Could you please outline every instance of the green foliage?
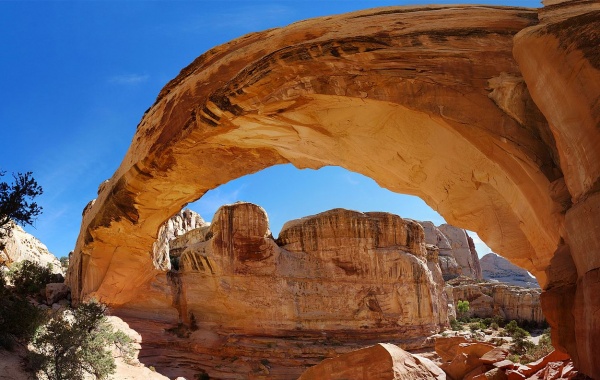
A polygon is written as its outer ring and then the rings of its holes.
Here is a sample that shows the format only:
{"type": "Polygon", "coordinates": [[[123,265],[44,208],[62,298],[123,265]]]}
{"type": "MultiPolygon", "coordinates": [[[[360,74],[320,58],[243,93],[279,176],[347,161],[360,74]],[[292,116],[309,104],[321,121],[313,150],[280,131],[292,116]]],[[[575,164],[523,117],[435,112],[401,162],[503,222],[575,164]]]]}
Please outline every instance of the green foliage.
{"type": "Polygon", "coordinates": [[[107,348],[114,344],[119,349],[125,358],[130,358],[133,353],[132,340],[122,332],[113,330],[104,315],[105,307],[95,302],[91,302],[86,304],[82,304],[77,308],[71,311],[65,311],[56,316],[37,331],[32,342],[34,350],[29,359],[34,371],[43,373],[50,380],[83,380],[86,374],[90,374],[99,379],[105,379],[115,371],[115,364],[111,353],[107,348]]]}
{"type": "Polygon", "coordinates": [[[450,321],[450,325],[453,331],[459,331],[463,330],[463,326],[459,321],[455,319],[451,319],[450,321]]]}
{"type": "Polygon", "coordinates": [[[46,319],[46,314],[40,309],[30,303],[23,297],[9,291],[4,285],[4,279],[1,275],[1,282],[3,286],[0,290],[0,345],[6,349],[12,349],[17,340],[29,340],[34,334],[36,330],[46,319]]]}
{"type": "Polygon", "coordinates": [[[68,268],[69,264],[69,258],[67,257],[61,257],[59,260],[61,264],[61,267],[65,273],[68,268]]]}
{"type": "Polygon", "coordinates": [[[460,316],[461,315],[465,315],[470,310],[469,306],[469,302],[466,300],[459,300],[457,304],[457,310],[460,316]]]}
{"type": "MultiPolygon", "coordinates": [[[[42,189],[33,178],[31,172],[13,174],[14,182],[10,184],[6,182],[0,182],[0,238],[4,237],[11,229],[11,221],[24,226],[28,224],[31,225],[37,216],[41,214],[42,208],[32,200],[43,193],[42,189]]],[[[5,171],[0,171],[0,178],[5,175],[5,171]]],[[[0,249],[4,248],[0,242],[0,249]]]]}
{"type": "Polygon", "coordinates": [[[486,326],[483,322],[479,322],[477,321],[469,324],[469,329],[473,332],[480,330],[482,330],[486,328],[486,326]]]}
{"type": "Polygon", "coordinates": [[[49,267],[43,267],[36,263],[27,260],[14,264],[11,269],[10,274],[16,293],[23,295],[31,295],[38,294],[48,283],[52,282],[53,275],[49,267]]]}
{"type": "Polygon", "coordinates": [[[500,328],[499,327],[498,323],[494,322],[493,321],[490,325],[490,328],[495,331],[496,331],[500,328]]]}

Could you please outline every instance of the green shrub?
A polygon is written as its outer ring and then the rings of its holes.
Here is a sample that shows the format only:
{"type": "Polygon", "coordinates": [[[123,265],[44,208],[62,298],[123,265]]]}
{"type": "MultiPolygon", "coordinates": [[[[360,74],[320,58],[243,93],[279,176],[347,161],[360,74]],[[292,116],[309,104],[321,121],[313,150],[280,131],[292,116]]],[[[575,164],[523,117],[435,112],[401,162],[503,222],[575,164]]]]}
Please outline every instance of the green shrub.
{"type": "Polygon", "coordinates": [[[53,275],[51,271],[48,267],[43,267],[36,263],[26,260],[13,265],[9,274],[11,277],[16,293],[23,295],[31,295],[38,294],[48,283],[52,282],[53,275]]]}
{"type": "Polygon", "coordinates": [[[451,319],[450,322],[451,329],[455,331],[459,331],[463,330],[463,326],[459,321],[455,319],[451,319]]]}
{"type": "Polygon", "coordinates": [[[79,306],[71,311],[64,311],[57,315],[37,331],[32,341],[33,351],[30,356],[30,363],[33,370],[42,373],[50,380],[83,380],[86,374],[94,376],[98,379],[105,379],[114,372],[116,367],[111,353],[108,348],[114,344],[119,349],[126,360],[132,358],[133,351],[132,340],[121,331],[114,331],[104,315],[105,309],[103,305],[93,302],[79,306]]]}
{"type": "Polygon", "coordinates": [[[466,300],[459,300],[457,304],[457,311],[459,315],[464,316],[469,310],[469,302],[466,300]]]}
{"type": "Polygon", "coordinates": [[[490,324],[490,328],[493,330],[497,331],[499,329],[499,325],[495,322],[493,322],[490,324]]]}
{"type": "Polygon", "coordinates": [[[46,314],[41,310],[29,302],[23,296],[13,293],[10,288],[6,286],[4,276],[0,273],[0,346],[9,350],[14,347],[15,341],[20,340],[27,341],[32,337],[36,330],[46,319],[46,314]]]}

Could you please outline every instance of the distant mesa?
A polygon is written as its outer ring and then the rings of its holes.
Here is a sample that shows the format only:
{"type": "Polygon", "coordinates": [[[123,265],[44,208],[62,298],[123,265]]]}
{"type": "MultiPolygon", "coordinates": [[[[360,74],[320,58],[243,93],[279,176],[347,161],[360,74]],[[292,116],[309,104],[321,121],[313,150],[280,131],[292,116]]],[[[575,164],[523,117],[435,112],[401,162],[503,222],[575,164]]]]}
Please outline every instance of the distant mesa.
{"type": "Polygon", "coordinates": [[[513,264],[504,258],[495,253],[488,253],[480,259],[480,263],[483,276],[484,279],[529,288],[538,288],[540,287],[536,279],[528,271],[513,264]]]}

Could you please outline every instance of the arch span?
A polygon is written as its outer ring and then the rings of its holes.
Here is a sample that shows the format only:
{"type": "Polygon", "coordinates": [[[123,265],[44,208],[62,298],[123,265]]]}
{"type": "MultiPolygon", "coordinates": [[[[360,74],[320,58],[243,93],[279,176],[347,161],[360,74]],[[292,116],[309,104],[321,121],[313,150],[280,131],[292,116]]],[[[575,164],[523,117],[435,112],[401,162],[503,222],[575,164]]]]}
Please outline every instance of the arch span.
{"type": "Polygon", "coordinates": [[[385,8],[299,22],[283,28],[247,35],[203,54],[162,90],[155,104],[143,116],[126,157],[111,179],[99,189],[98,199],[85,211],[82,226],[68,280],[77,299],[92,295],[116,306],[128,303],[160,271],[153,266],[151,250],[160,224],[183,207],[217,185],[275,164],[291,163],[302,169],[336,165],[368,176],[392,191],[420,196],[450,223],[476,231],[491,248],[535,274],[543,287],[550,289],[553,279],[546,277],[555,251],[561,246],[568,263],[570,254],[565,246],[564,212],[571,204],[558,158],[564,159],[554,143],[555,130],[550,127],[532,99],[513,54],[513,37],[520,31],[538,24],[536,9],[471,6],[385,8]]]}

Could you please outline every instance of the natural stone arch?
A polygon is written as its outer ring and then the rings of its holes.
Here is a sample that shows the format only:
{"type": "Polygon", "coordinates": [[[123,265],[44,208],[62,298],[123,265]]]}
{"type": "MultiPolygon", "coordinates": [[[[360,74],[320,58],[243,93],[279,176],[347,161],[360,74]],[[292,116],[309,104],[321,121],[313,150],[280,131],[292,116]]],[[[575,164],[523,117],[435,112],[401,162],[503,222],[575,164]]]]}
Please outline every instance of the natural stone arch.
{"type": "Polygon", "coordinates": [[[451,223],[477,232],[491,248],[534,273],[544,288],[549,286],[545,276],[556,248],[563,245],[564,210],[571,205],[562,177],[555,140],[544,118],[532,100],[512,54],[514,34],[537,23],[537,11],[521,8],[462,6],[456,7],[388,8],[304,21],[282,28],[248,35],[211,50],[198,58],[162,90],[155,104],[144,115],[125,159],[111,179],[100,188],[97,201],[86,210],[68,278],[76,299],[92,295],[115,306],[132,300],[159,271],[152,264],[151,248],[162,222],[207,191],[230,180],[276,164],[289,162],[303,169],[335,164],[370,177],[389,190],[420,196],[451,223]]]}

